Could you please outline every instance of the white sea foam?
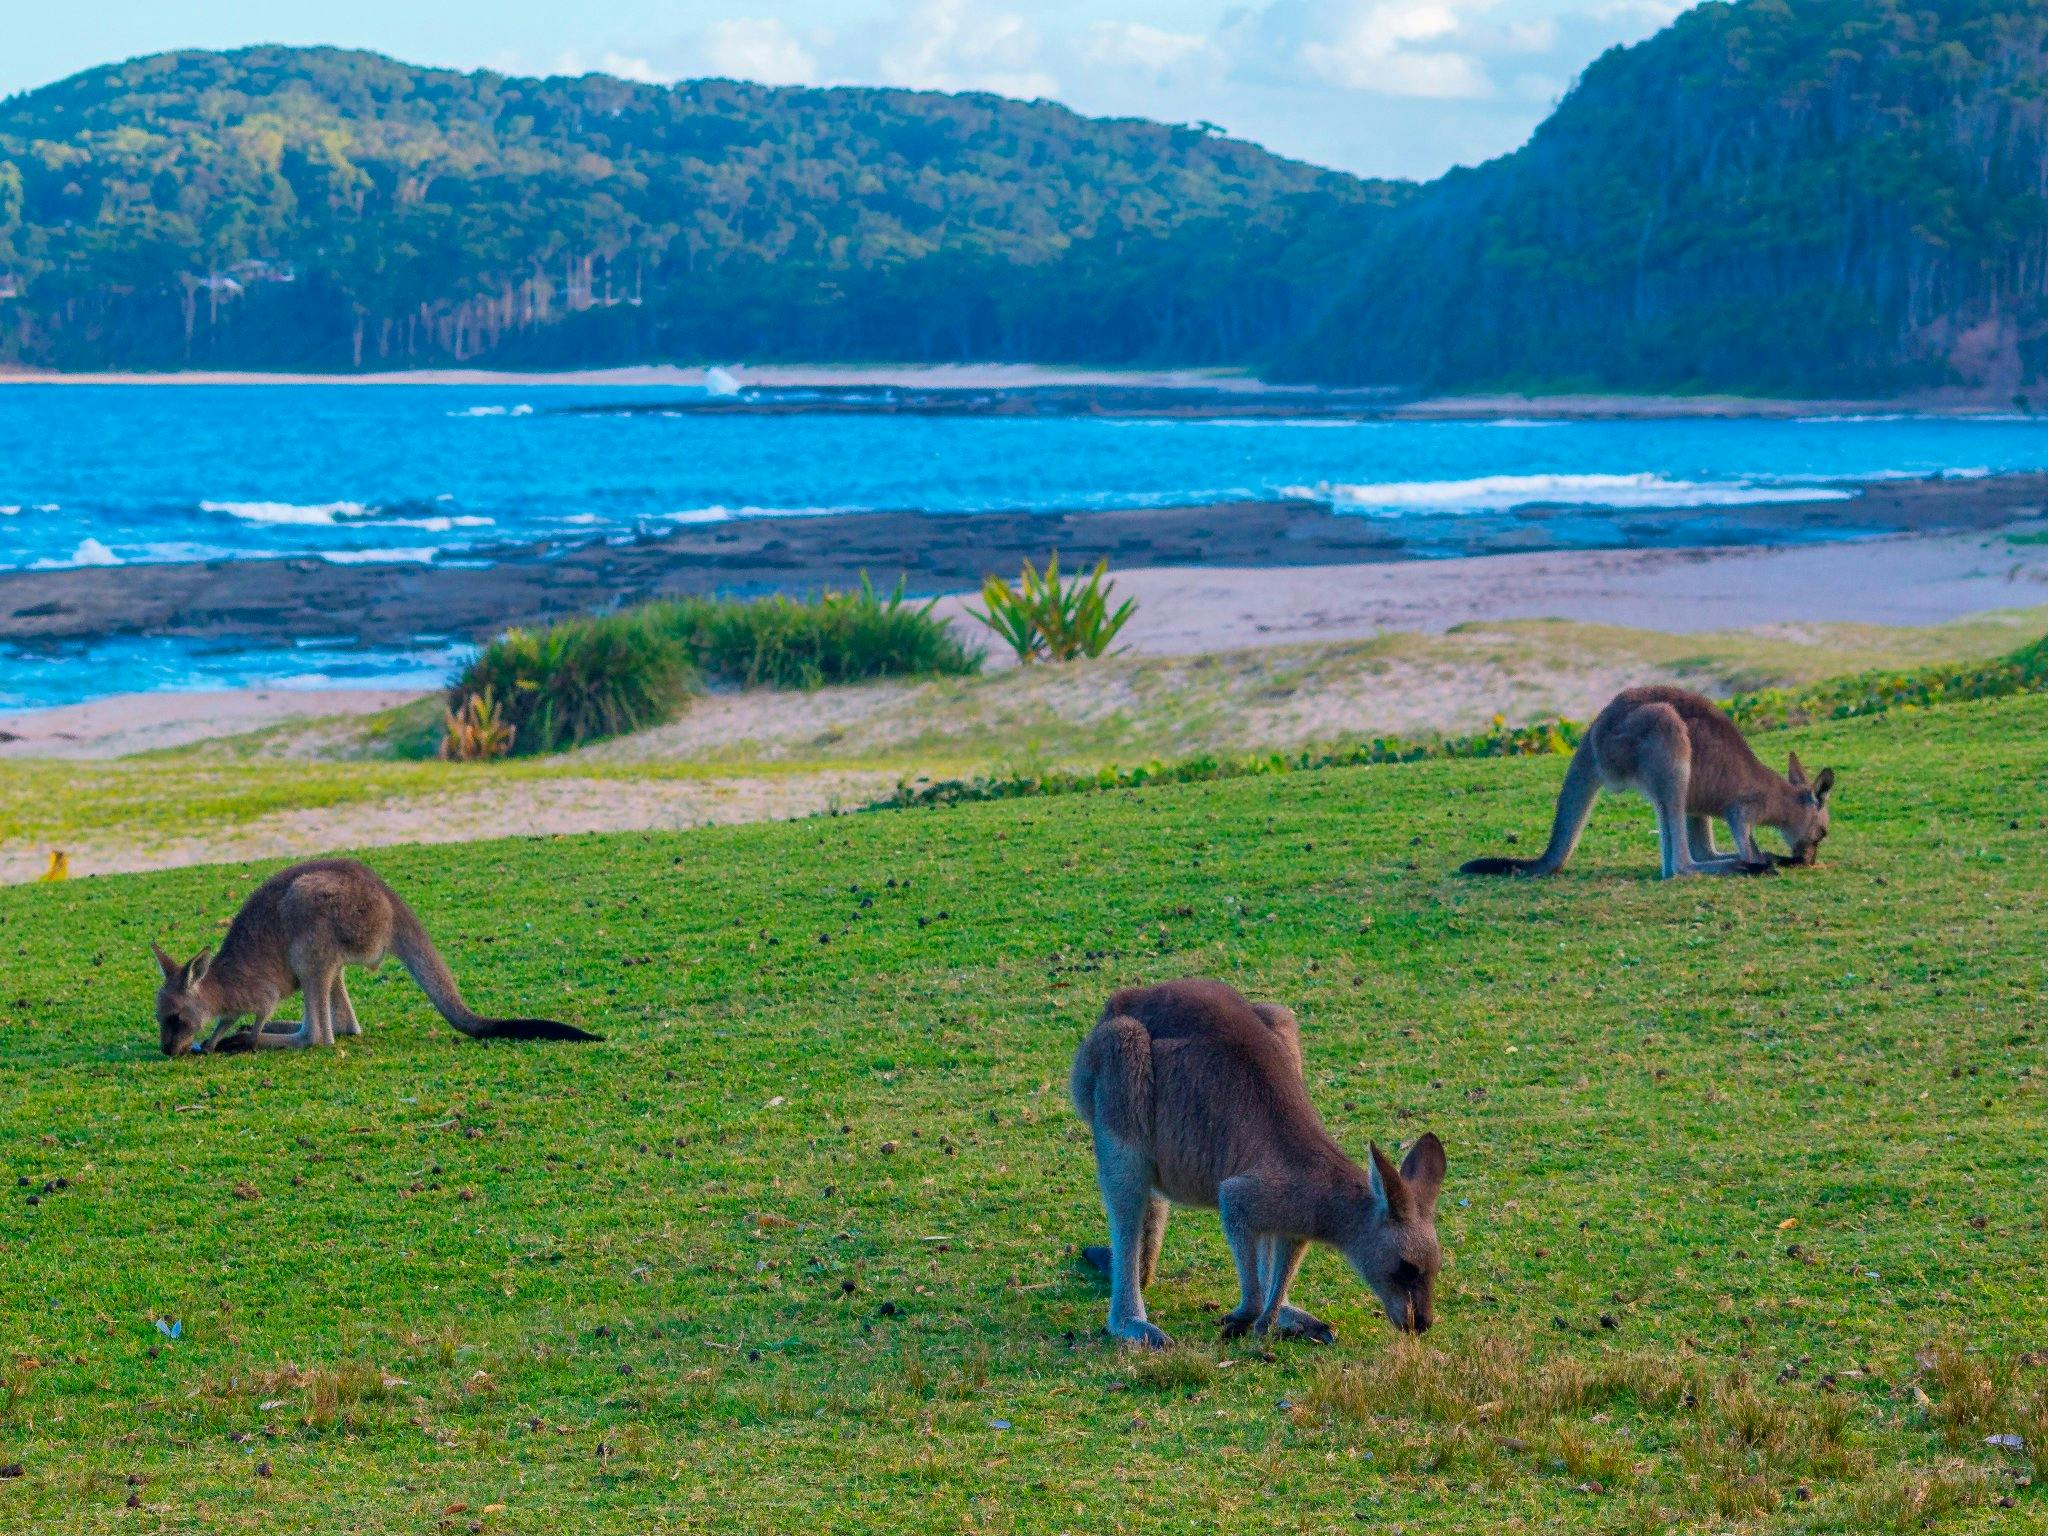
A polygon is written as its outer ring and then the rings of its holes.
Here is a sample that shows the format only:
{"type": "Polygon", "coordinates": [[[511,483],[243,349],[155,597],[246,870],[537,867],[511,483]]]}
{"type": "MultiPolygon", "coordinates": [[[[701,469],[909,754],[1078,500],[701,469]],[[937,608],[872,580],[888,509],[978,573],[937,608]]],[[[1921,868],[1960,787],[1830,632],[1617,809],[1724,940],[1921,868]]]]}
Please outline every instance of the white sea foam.
{"type": "Polygon", "coordinates": [[[68,559],[60,560],[45,559],[35,562],[34,569],[57,569],[96,566],[117,566],[124,563],[120,556],[95,538],[88,537],[82,540],[68,559]]]}
{"type": "Polygon", "coordinates": [[[662,524],[677,525],[712,524],[745,519],[794,517],[825,517],[854,514],[868,509],[852,507],[769,507],[746,505],[737,507],[713,506],[687,509],[662,515],[657,521],[662,524]]]}
{"type": "Polygon", "coordinates": [[[1679,508],[1848,499],[1855,493],[1847,489],[1806,485],[1762,485],[1749,481],[1695,482],[1644,473],[1499,475],[1455,480],[1350,484],[1334,483],[1285,488],[1284,495],[1327,501],[1337,507],[1393,512],[1421,509],[1465,513],[1505,510],[1540,503],[1612,508],[1679,508]]]}
{"type": "Polygon", "coordinates": [[[245,522],[281,526],[333,526],[346,522],[362,521],[375,517],[376,510],[360,502],[344,501],[310,505],[275,502],[202,501],[201,510],[210,514],[230,516],[245,522]]]}
{"type": "Polygon", "coordinates": [[[431,547],[396,547],[353,550],[332,550],[320,552],[320,557],[329,563],[342,564],[397,563],[430,563],[439,551],[431,547]]]}
{"type": "Polygon", "coordinates": [[[736,376],[726,369],[714,366],[706,369],[704,375],[704,387],[707,395],[716,398],[727,398],[739,395],[742,387],[736,376]]]}
{"type": "Polygon", "coordinates": [[[448,417],[459,419],[468,418],[519,417],[530,416],[534,409],[530,404],[519,404],[514,406],[496,405],[479,405],[457,410],[452,410],[445,413],[448,417]]]}
{"type": "Polygon", "coordinates": [[[436,532],[445,532],[455,528],[468,528],[492,526],[495,519],[478,515],[460,515],[456,516],[436,516],[421,518],[405,518],[377,519],[377,527],[408,528],[436,532]]]}
{"type": "Polygon", "coordinates": [[[492,526],[493,518],[469,514],[420,517],[386,516],[381,509],[352,501],[307,505],[277,502],[224,502],[202,501],[201,510],[212,514],[229,516],[244,522],[272,526],[329,527],[374,523],[381,527],[407,528],[444,533],[453,529],[492,526]]]}
{"type": "Polygon", "coordinates": [[[22,509],[19,505],[0,505],[0,516],[14,516],[19,515],[22,509]]]}

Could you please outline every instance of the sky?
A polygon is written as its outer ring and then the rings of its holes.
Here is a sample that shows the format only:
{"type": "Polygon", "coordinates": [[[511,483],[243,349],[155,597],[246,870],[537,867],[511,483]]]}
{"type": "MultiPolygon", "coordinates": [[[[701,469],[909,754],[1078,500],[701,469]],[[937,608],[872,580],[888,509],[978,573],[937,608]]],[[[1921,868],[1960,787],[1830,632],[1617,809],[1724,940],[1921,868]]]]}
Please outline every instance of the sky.
{"type": "Polygon", "coordinates": [[[423,64],[537,75],[598,70],[654,82],[715,74],[791,85],[868,84],[1053,98],[1088,114],[1209,122],[1287,155],[1367,175],[1424,178],[1516,148],[1600,51],[1648,36],[1684,8],[1684,0],[691,0],[584,0],[129,0],[0,0],[0,96],[35,87],[92,65],[177,47],[229,47],[264,42],[364,47],[423,64]]]}

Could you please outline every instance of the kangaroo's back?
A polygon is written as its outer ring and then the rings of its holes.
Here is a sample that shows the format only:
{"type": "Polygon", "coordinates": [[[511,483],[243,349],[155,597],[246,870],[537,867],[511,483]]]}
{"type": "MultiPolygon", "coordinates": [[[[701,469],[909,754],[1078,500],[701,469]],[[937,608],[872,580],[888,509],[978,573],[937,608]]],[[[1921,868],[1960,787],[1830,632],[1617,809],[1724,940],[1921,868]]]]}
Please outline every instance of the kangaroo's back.
{"type": "Polygon", "coordinates": [[[1689,753],[1692,784],[1710,798],[1722,798],[1712,792],[1725,783],[1732,790],[1744,789],[1757,775],[1770,773],[1740,730],[1717,703],[1694,691],[1667,685],[1650,685],[1621,691],[1600,713],[1588,733],[1610,782],[1633,782],[1649,767],[1644,754],[1664,748],[1664,739],[1657,728],[1675,716],[1689,753]]]}
{"type": "Polygon", "coordinates": [[[1187,980],[1116,992],[1077,1057],[1071,1085],[1077,1112],[1093,1126],[1145,1151],[1158,1169],[1160,1188],[1185,1203],[1213,1203],[1217,1185],[1234,1172],[1272,1157],[1342,1155],[1327,1136],[1302,1084],[1295,1052],[1246,998],[1225,984],[1210,980],[1187,980]]]}

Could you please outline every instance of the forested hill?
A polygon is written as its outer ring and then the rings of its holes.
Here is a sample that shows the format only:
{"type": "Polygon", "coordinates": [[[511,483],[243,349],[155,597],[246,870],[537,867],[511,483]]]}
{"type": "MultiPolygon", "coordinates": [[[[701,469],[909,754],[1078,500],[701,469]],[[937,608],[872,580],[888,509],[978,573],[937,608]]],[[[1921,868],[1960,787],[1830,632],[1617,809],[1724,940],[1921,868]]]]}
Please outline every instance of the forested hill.
{"type": "Polygon", "coordinates": [[[865,89],[797,90],[709,80],[662,88],[602,76],[536,80],[420,69],[355,51],[260,48],[229,53],[179,52],[106,67],[0,102],[0,360],[70,368],[287,367],[350,369],[445,363],[596,365],[663,357],[1240,361],[1270,355],[1311,320],[1369,224],[1404,191],[1292,162],[1201,128],[1083,118],[1053,103],[865,89]]]}
{"type": "Polygon", "coordinates": [[[2035,0],[1746,0],[1698,7],[1646,43],[1603,56],[1518,154],[1438,181],[1373,235],[1355,289],[1291,349],[1280,371],[1303,377],[1436,388],[1502,382],[1657,388],[1694,386],[1865,395],[1955,383],[2003,393],[2040,383],[2048,353],[2048,7],[2035,0]]]}
{"type": "Polygon", "coordinates": [[[1291,162],[1200,127],[1085,119],[1052,103],[874,90],[794,90],[708,80],[661,88],[598,76],[544,81],[422,70],[363,53],[277,49],[162,55],[88,73],[0,103],[0,360],[75,368],[501,366],[738,358],[1238,363],[1296,378],[1429,389],[1497,386],[1737,390],[1866,395],[1952,385],[2010,394],[2048,377],[2048,6],[2037,0],[1740,0],[1699,6],[1649,41],[1598,59],[1523,150],[1425,186],[1367,182],[1291,162]]]}

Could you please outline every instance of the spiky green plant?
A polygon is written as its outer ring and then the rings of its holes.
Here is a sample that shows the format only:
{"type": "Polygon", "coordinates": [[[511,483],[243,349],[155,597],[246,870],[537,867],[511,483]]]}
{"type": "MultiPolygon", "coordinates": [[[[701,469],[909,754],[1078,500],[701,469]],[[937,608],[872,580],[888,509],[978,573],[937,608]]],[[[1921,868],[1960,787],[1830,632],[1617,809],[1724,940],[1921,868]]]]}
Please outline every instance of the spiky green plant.
{"type": "Polygon", "coordinates": [[[465,709],[470,698],[488,691],[502,703],[503,720],[513,730],[512,751],[519,756],[551,752],[662,723],[678,713],[694,687],[695,675],[679,642],[629,612],[557,623],[544,630],[513,629],[481,651],[465,669],[451,691],[451,708],[465,709]]]}
{"type": "Polygon", "coordinates": [[[970,615],[996,633],[1024,663],[1043,658],[1061,662],[1102,656],[1137,609],[1133,598],[1113,609],[1109,606],[1115,583],[1108,578],[1106,557],[1085,576],[1061,580],[1058,553],[1053,551],[1042,573],[1025,560],[1015,587],[991,575],[983,585],[984,609],[967,608],[970,615]]]}

